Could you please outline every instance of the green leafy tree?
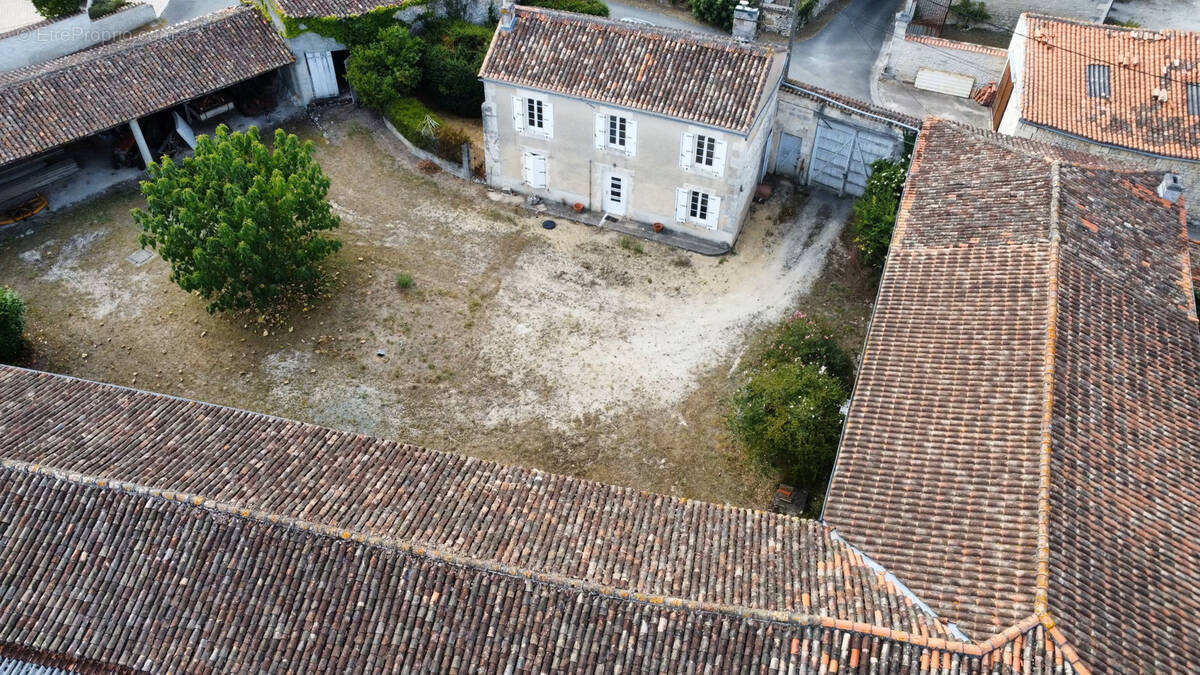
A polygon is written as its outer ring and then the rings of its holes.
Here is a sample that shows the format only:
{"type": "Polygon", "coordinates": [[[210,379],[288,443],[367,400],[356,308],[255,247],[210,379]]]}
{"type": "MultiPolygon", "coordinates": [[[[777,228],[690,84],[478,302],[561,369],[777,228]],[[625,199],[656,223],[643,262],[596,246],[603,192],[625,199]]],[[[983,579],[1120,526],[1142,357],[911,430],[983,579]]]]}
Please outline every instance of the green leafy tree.
{"type": "Polygon", "coordinates": [[[421,42],[410,34],[404,25],[394,25],[380,30],[373,42],[352,47],[346,66],[346,77],[361,102],[368,107],[382,112],[392,100],[409,95],[421,82],[420,62],[422,51],[421,42]]]}
{"type": "Polygon", "coordinates": [[[532,6],[604,17],[608,17],[610,13],[609,7],[601,0],[531,0],[522,4],[532,6]]]}
{"type": "Polygon", "coordinates": [[[853,240],[865,263],[877,269],[881,269],[885,261],[890,244],[900,200],[907,174],[908,157],[898,161],[883,159],[877,160],[870,165],[871,171],[863,195],[854,201],[852,233],[853,240]]]}
{"type": "Polygon", "coordinates": [[[991,17],[990,13],[986,10],[985,2],[982,0],[975,1],[969,0],[963,0],[951,6],[950,8],[960,20],[964,29],[969,29],[975,25],[987,22],[991,17]]]}
{"type": "Polygon", "coordinates": [[[728,31],[732,30],[733,10],[738,5],[738,0],[692,0],[691,6],[693,15],[700,20],[728,31]]]}
{"type": "Polygon", "coordinates": [[[271,149],[262,144],[257,128],[231,133],[221,124],[214,137],[198,136],[194,155],[178,163],[166,157],[148,167],[149,180],[140,183],[148,208],[133,210],[133,218],[141,227],[140,245],[154,248],[171,266],[171,279],[184,289],[208,300],[208,312],[253,308],[267,310],[295,294],[308,294],[320,287],[322,260],[340,248],[340,242],[320,235],[340,225],[325,197],[331,184],[313,157],[313,144],[276,129],[271,149]]]}
{"type": "Polygon", "coordinates": [[[482,84],[479,80],[478,74],[493,34],[493,29],[453,19],[427,28],[424,39],[427,44],[421,61],[427,90],[436,105],[456,114],[479,118],[484,97],[482,84]]]}
{"type": "Polygon", "coordinates": [[[26,306],[22,298],[13,290],[7,287],[0,287],[0,362],[10,362],[20,356],[25,347],[23,333],[25,325],[26,306]]]}
{"type": "Polygon", "coordinates": [[[80,11],[82,4],[79,0],[33,0],[33,4],[36,11],[45,18],[50,19],[55,19],[70,15],[80,11]]]}
{"type": "Polygon", "coordinates": [[[784,481],[807,487],[817,487],[827,480],[834,462],[843,419],[841,407],[848,396],[839,381],[816,366],[795,362],[756,371],[734,396],[732,410],[727,420],[730,430],[745,448],[751,461],[763,471],[777,471],[784,481]]]}

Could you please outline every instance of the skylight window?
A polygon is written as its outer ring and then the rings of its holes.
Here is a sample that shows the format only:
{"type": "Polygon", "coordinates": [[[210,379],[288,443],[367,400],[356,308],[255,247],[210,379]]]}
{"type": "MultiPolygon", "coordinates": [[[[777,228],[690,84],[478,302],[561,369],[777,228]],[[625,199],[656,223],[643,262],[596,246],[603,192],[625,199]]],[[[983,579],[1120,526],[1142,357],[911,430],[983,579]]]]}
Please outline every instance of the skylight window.
{"type": "Polygon", "coordinates": [[[1193,115],[1200,116],[1200,83],[1188,83],[1186,86],[1187,111],[1189,115],[1193,115]]]}
{"type": "Polygon", "coordinates": [[[1109,98],[1111,93],[1110,76],[1110,66],[1106,65],[1102,65],[1092,64],[1087,66],[1087,85],[1086,93],[1088,97],[1099,98],[1109,98]]]}

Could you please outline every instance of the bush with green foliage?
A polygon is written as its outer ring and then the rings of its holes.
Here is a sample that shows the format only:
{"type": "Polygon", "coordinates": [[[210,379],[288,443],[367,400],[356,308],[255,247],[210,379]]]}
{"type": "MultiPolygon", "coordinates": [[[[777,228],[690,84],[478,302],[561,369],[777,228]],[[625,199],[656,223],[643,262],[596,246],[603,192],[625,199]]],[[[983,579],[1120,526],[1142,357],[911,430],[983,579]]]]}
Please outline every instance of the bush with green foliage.
{"type": "Polygon", "coordinates": [[[399,25],[395,15],[400,3],[393,6],[382,7],[365,13],[349,17],[306,17],[300,18],[282,17],[286,37],[294,37],[305,32],[309,32],[330,38],[350,48],[355,46],[374,42],[381,31],[392,26],[399,25]]]}
{"type": "Polygon", "coordinates": [[[89,19],[94,20],[113,13],[129,5],[125,0],[95,0],[88,9],[89,19]]]}
{"type": "Polygon", "coordinates": [[[466,132],[457,127],[446,125],[419,100],[410,96],[390,102],[384,114],[398,132],[419,148],[429,151],[450,162],[461,163],[461,146],[471,140],[466,132]],[[431,133],[427,133],[429,126],[433,128],[431,133]],[[428,124],[426,120],[432,120],[432,124],[428,124]]]}
{"type": "Polygon", "coordinates": [[[768,337],[759,361],[759,369],[795,363],[814,366],[837,379],[847,392],[852,391],[854,380],[854,361],[835,339],[829,326],[823,321],[809,316],[802,312],[797,312],[780,324],[768,337]]]}
{"type": "Polygon", "coordinates": [[[728,31],[732,30],[733,12],[739,0],[692,0],[691,7],[693,15],[700,20],[728,31]]]}
{"type": "Polygon", "coordinates": [[[975,25],[987,22],[991,17],[990,13],[986,10],[985,2],[982,0],[975,1],[969,0],[963,0],[951,6],[950,8],[958,18],[965,29],[967,29],[975,25]]]}
{"type": "Polygon", "coordinates": [[[484,97],[482,84],[479,80],[478,74],[493,34],[492,27],[475,25],[461,20],[445,20],[427,25],[422,36],[425,46],[422,61],[425,90],[434,104],[452,113],[469,117],[479,117],[484,97]]]}
{"type": "Polygon", "coordinates": [[[794,362],[756,370],[734,396],[732,410],[727,421],[731,432],[745,448],[751,461],[764,472],[777,471],[783,481],[805,487],[817,487],[826,482],[834,464],[843,418],[841,408],[848,396],[837,379],[814,365],[794,362]]]}
{"type": "Polygon", "coordinates": [[[346,78],[360,100],[365,106],[380,111],[384,110],[391,101],[408,95],[420,84],[421,78],[420,62],[422,53],[421,41],[410,35],[406,27],[398,24],[381,30],[374,41],[352,47],[346,65],[346,78]]]}
{"type": "Polygon", "coordinates": [[[7,287],[0,287],[0,362],[10,362],[19,356],[24,351],[25,345],[23,334],[25,323],[26,306],[22,298],[13,290],[7,287]]]}
{"type": "Polygon", "coordinates": [[[557,10],[604,17],[608,17],[610,13],[609,7],[600,0],[533,0],[529,2],[520,3],[525,5],[557,10]]]}
{"type": "Polygon", "coordinates": [[[144,230],[138,241],[144,247],[154,248],[171,266],[171,279],[186,291],[194,292],[208,301],[208,312],[253,308],[267,310],[318,291],[322,277],[321,261],[340,248],[341,242],[321,236],[341,224],[325,198],[331,183],[313,158],[313,143],[276,129],[270,149],[260,141],[257,127],[232,134],[221,124],[213,137],[198,135],[194,154],[177,163],[167,156],[147,168],[149,179],[140,183],[148,208],[133,210],[133,219],[144,230]]]}
{"type": "Polygon", "coordinates": [[[863,195],[856,199],[853,206],[852,238],[866,265],[882,270],[890,244],[901,195],[907,175],[909,161],[907,156],[899,161],[884,159],[877,160],[870,165],[871,171],[863,195]]]}
{"type": "Polygon", "coordinates": [[[83,3],[79,0],[32,0],[35,10],[43,17],[47,19],[57,19],[80,12],[83,3]]]}

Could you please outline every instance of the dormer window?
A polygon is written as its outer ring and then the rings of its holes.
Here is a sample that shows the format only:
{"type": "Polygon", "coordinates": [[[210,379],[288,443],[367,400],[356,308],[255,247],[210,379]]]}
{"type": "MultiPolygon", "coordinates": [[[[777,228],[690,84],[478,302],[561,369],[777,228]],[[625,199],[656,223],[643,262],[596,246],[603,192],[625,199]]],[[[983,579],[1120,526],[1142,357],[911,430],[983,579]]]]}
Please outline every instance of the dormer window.
{"type": "Polygon", "coordinates": [[[1200,116],[1200,83],[1188,83],[1186,86],[1186,95],[1187,113],[1190,115],[1200,116]]]}
{"type": "Polygon", "coordinates": [[[1093,64],[1087,66],[1086,75],[1087,75],[1086,92],[1086,96],[1094,98],[1109,98],[1111,93],[1110,74],[1110,66],[1104,65],[1093,64]]]}

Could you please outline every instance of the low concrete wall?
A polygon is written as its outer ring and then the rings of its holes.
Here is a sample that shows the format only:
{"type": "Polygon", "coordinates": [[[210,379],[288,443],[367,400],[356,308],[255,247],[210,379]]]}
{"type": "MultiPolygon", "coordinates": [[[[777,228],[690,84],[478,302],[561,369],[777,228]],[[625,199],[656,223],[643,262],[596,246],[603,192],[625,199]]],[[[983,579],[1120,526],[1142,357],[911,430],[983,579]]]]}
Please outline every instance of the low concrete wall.
{"type": "Polygon", "coordinates": [[[416,146],[393,126],[385,117],[384,124],[409,151],[422,160],[431,161],[445,171],[466,180],[472,180],[471,167],[466,165],[450,162],[436,155],[416,146]]]}
{"type": "Polygon", "coordinates": [[[927,68],[965,75],[975,78],[975,87],[1000,80],[1007,58],[1007,51],[999,48],[960,42],[929,36],[910,35],[908,31],[912,16],[910,7],[896,15],[888,56],[884,73],[907,83],[912,83],[920,69],[927,68]]]}
{"type": "Polygon", "coordinates": [[[124,36],[135,29],[154,21],[156,17],[153,7],[147,4],[136,4],[92,21],[84,11],[57,21],[36,24],[24,30],[15,31],[0,38],[0,72],[7,71],[44,62],[80,51],[124,36]]]}

